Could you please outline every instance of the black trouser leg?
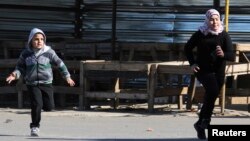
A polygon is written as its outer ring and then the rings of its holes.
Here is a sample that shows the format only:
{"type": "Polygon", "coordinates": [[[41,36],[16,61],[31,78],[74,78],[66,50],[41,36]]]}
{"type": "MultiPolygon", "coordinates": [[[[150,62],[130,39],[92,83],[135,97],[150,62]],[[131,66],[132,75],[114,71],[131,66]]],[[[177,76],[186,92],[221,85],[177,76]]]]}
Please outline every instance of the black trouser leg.
{"type": "Polygon", "coordinates": [[[30,125],[30,128],[34,127],[38,127],[40,126],[41,114],[41,110],[43,106],[42,95],[42,93],[40,89],[36,86],[27,86],[28,90],[30,94],[30,98],[31,114],[31,119],[32,121],[30,125]]]}
{"type": "Polygon", "coordinates": [[[40,127],[41,115],[41,110],[44,109],[45,111],[49,111],[53,109],[54,107],[53,89],[51,85],[47,85],[49,86],[27,86],[30,94],[31,112],[31,117],[32,121],[30,125],[31,129],[33,127],[40,127]]]}
{"type": "Polygon", "coordinates": [[[55,105],[54,103],[53,88],[50,84],[49,86],[39,86],[41,90],[43,95],[42,94],[43,98],[42,96],[43,100],[43,107],[42,107],[44,111],[52,111],[50,110],[54,109],[55,105]]]}
{"type": "Polygon", "coordinates": [[[206,73],[204,74],[197,74],[196,76],[197,78],[202,84],[205,89],[205,93],[203,101],[203,105],[199,116],[199,120],[194,124],[194,128],[196,129],[197,133],[197,137],[200,139],[206,139],[206,137],[205,130],[210,123],[212,114],[214,107],[215,102],[220,92],[220,90],[224,81],[224,76],[222,75],[217,75],[213,73],[206,73]]]}
{"type": "Polygon", "coordinates": [[[203,105],[201,109],[199,120],[200,121],[203,119],[208,119],[210,123],[210,120],[212,115],[213,109],[214,111],[214,106],[216,99],[218,96],[220,92],[220,90],[224,81],[224,76],[219,76],[213,73],[210,73],[206,74],[201,74],[197,75],[197,78],[202,84],[205,89],[205,93],[203,101],[203,105]]]}

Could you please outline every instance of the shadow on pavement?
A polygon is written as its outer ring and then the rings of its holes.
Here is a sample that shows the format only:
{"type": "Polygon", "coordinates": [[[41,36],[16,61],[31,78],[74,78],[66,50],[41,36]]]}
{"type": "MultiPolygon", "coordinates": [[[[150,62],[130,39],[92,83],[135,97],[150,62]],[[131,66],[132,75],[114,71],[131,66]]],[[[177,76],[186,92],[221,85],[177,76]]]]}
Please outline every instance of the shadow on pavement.
{"type": "Polygon", "coordinates": [[[195,141],[198,139],[194,138],[190,138],[186,139],[182,138],[170,139],[165,138],[167,139],[85,139],[77,138],[79,139],[75,138],[30,138],[28,139],[41,140],[45,140],[43,141],[49,140],[54,141],[52,140],[58,141],[56,140],[65,141],[195,141]]]}
{"type": "Polygon", "coordinates": [[[87,139],[81,138],[68,138],[58,137],[60,138],[54,137],[30,137],[26,135],[14,135],[4,134],[0,134],[0,137],[23,137],[30,140],[35,140],[52,141],[195,141],[198,139],[194,138],[178,138],[172,139],[168,138],[158,139],[153,138],[151,139],[114,139],[110,138],[106,139],[107,138],[103,139],[91,139],[85,138],[87,139]]]}

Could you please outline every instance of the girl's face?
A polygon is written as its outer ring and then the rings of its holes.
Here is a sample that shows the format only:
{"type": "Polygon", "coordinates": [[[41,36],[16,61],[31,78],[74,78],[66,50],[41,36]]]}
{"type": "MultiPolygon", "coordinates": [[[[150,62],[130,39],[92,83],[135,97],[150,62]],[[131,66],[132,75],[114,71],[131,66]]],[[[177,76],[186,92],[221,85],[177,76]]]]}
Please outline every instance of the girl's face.
{"type": "Polygon", "coordinates": [[[218,15],[212,15],[209,20],[209,26],[211,30],[216,31],[219,29],[220,23],[220,19],[218,15]]]}
{"type": "Polygon", "coordinates": [[[44,47],[44,38],[43,34],[39,33],[37,33],[37,35],[36,33],[32,39],[32,47],[35,48],[40,49],[44,47]]]}

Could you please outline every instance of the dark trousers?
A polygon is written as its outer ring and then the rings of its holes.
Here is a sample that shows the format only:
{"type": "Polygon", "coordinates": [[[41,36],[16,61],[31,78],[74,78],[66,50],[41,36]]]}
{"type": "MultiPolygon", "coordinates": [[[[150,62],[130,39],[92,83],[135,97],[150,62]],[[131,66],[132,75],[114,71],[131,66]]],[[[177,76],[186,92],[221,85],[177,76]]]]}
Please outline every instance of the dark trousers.
{"type": "Polygon", "coordinates": [[[221,74],[211,73],[198,73],[196,76],[205,89],[205,93],[203,101],[203,105],[201,109],[201,111],[199,117],[199,121],[201,121],[203,119],[207,119],[210,121],[212,114],[212,113],[214,109],[215,102],[219,94],[224,82],[225,75],[221,74]]]}
{"type": "Polygon", "coordinates": [[[42,108],[44,111],[51,111],[54,107],[53,89],[52,85],[48,84],[49,85],[45,84],[47,85],[41,85],[35,86],[27,85],[28,90],[30,95],[30,99],[31,113],[31,117],[32,121],[30,124],[30,128],[35,127],[40,127],[41,116],[41,112],[42,108]]]}

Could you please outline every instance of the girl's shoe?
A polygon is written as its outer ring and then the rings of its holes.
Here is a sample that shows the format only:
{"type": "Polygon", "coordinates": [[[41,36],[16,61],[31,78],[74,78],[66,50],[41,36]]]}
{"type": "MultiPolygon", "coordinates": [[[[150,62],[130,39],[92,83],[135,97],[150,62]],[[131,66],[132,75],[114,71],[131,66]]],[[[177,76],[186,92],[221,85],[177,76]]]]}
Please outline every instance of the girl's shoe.
{"type": "Polygon", "coordinates": [[[194,125],[194,127],[197,133],[197,137],[200,139],[206,139],[205,129],[203,128],[196,122],[194,125]]]}

